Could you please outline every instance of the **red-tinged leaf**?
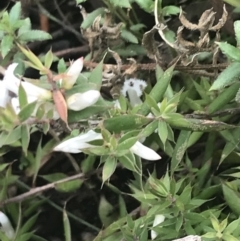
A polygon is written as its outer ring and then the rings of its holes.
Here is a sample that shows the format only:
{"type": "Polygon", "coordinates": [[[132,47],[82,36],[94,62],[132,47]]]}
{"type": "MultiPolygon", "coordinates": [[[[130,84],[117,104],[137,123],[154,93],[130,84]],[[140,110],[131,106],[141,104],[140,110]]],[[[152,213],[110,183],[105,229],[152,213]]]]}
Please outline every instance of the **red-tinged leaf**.
{"type": "Polygon", "coordinates": [[[61,119],[67,124],[68,124],[68,116],[67,105],[64,97],[60,90],[54,90],[52,94],[53,94],[53,98],[56,108],[57,111],[61,119]]]}

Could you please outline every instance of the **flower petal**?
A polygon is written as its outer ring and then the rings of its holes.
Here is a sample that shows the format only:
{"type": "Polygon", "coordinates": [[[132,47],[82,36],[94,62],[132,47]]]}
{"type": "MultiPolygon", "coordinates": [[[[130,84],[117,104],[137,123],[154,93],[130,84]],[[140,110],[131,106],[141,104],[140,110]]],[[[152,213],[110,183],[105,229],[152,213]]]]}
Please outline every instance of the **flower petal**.
{"type": "Polygon", "coordinates": [[[5,234],[8,238],[12,240],[14,238],[15,234],[15,232],[8,218],[4,213],[0,211],[0,228],[3,233],[5,233],[5,234]]]}
{"type": "Polygon", "coordinates": [[[5,85],[5,83],[6,82],[0,81],[0,107],[1,107],[5,108],[7,104],[10,101],[10,97],[7,89],[5,85]]]}
{"type": "Polygon", "coordinates": [[[65,89],[71,89],[72,87],[75,83],[78,77],[82,70],[83,66],[83,57],[82,57],[73,62],[73,63],[69,68],[66,73],[68,77],[62,81],[62,87],[65,89]]]}
{"type": "Polygon", "coordinates": [[[144,159],[149,160],[157,160],[161,159],[161,156],[160,156],[153,150],[145,146],[138,141],[130,148],[130,151],[144,159]]]}
{"type": "Polygon", "coordinates": [[[3,82],[5,82],[6,88],[10,91],[16,94],[17,96],[18,94],[18,90],[21,80],[14,75],[14,71],[18,65],[18,63],[12,63],[12,64],[8,66],[7,70],[5,72],[4,79],[3,77],[3,82]]]}
{"type": "MultiPolygon", "coordinates": [[[[163,221],[164,223],[165,217],[164,215],[156,215],[153,223],[153,227],[155,227],[162,223],[163,221]]],[[[151,239],[154,240],[157,236],[158,234],[153,230],[151,230],[151,239]]]]}
{"type": "Polygon", "coordinates": [[[100,96],[100,92],[96,90],[89,90],[89,91],[82,93],[78,93],[74,94],[67,99],[67,104],[68,108],[75,111],[79,111],[88,107],[96,103],[98,100],[100,96]]]}
{"type": "Polygon", "coordinates": [[[95,140],[99,140],[103,139],[102,135],[99,133],[95,133],[97,132],[91,130],[87,132],[78,136],[71,138],[61,143],[54,148],[54,151],[59,151],[73,153],[79,153],[83,151],[81,150],[87,148],[91,147],[95,147],[94,146],[87,143],[88,142],[95,140]]]}
{"type": "Polygon", "coordinates": [[[37,86],[31,83],[27,82],[21,82],[22,85],[28,97],[34,97],[35,99],[34,101],[38,99],[51,99],[52,95],[51,91],[45,89],[37,86]]]}

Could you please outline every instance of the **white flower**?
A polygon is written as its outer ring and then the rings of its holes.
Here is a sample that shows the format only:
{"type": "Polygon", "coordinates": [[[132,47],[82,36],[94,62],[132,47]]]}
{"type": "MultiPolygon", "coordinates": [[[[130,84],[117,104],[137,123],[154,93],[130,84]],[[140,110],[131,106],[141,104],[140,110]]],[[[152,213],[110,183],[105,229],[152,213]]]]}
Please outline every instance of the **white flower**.
{"type": "MultiPolygon", "coordinates": [[[[37,103],[35,108],[32,114],[30,115],[33,117],[35,117],[37,113],[38,108],[43,104],[45,114],[44,114],[42,118],[46,118],[48,112],[51,110],[53,111],[53,115],[52,119],[55,120],[59,119],[59,115],[54,104],[50,102],[46,101],[47,102],[39,102],[37,103]]],[[[15,97],[11,99],[11,103],[14,110],[17,115],[18,115],[21,109],[20,108],[19,98],[15,97]]],[[[35,98],[30,97],[28,101],[31,103],[35,101],[35,98]]]]}
{"type": "Polygon", "coordinates": [[[6,87],[5,82],[1,81],[0,82],[0,107],[1,107],[5,108],[7,104],[8,102],[9,104],[10,98],[9,93],[6,87]]]}
{"type": "Polygon", "coordinates": [[[155,151],[150,148],[149,148],[138,141],[130,148],[130,151],[144,159],[149,160],[157,160],[161,159],[161,156],[156,153],[155,151]]]}
{"type": "MultiPolygon", "coordinates": [[[[88,143],[89,142],[95,140],[99,140],[103,139],[102,135],[91,130],[86,133],[73,138],[71,138],[61,143],[54,148],[54,151],[59,151],[71,153],[78,153],[82,152],[82,149],[94,147],[94,146],[88,143]]],[[[162,158],[153,150],[145,146],[138,141],[130,148],[131,152],[147,160],[158,160],[162,158]]]]}
{"type": "Polygon", "coordinates": [[[71,89],[72,87],[75,83],[78,77],[82,70],[83,66],[83,57],[80,58],[73,62],[69,68],[66,73],[67,77],[68,78],[63,79],[62,82],[62,87],[65,89],[71,89]]]}
{"type": "Polygon", "coordinates": [[[145,81],[138,79],[130,78],[132,79],[125,80],[124,84],[121,90],[122,95],[126,97],[128,95],[130,103],[133,107],[142,103],[141,99],[139,98],[142,96],[143,92],[147,85],[145,81]]]}
{"type": "Polygon", "coordinates": [[[18,64],[16,63],[10,64],[6,71],[5,74],[3,81],[4,82],[7,89],[12,92],[18,95],[18,92],[20,84],[21,83],[27,95],[28,99],[28,103],[35,101],[39,99],[43,100],[47,99],[51,99],[52,95],[51,91],[41,88],[31,83],[22,81],[14,75],[14,71],[16,68],[18,64]]]}
{"type": "Polygon", "coordinates": [[[132,89],[133,91],[134,89],[138,97],[141,97],[143,93],[143,92],[147,85],[145,81],[143,80],[138,79],[134,78],[130,78],[130,79],[125,80],[124,84],[122,88],[121,92],[126,98],[128,90],[132,89]]]}
{"type": "Polygon", "coordinates": [[[96,90],[90,90],[83,93],[78,93],[74,94],[68,98],[67,99],[67,103],[68,109],[74,110],[75,111],[79,111],[88,107],[96,103],[98,100],[100,96],[100,92],[96,90]]]}
{"type": "Polygon", "coordinates": [[[9,239],[13,239],[15,235],[15,232],[8,218],[4,213],[0,211],[0,229],[9,239]]]}
{"type": "Polygon", "coordinates": [[[82,152],[82,149],[93,147],[95,146],[88,143],[89,142],[95,140],[100,140],[102,139],[102,135],[100,133],[96,133],[96,132],[91,130],[86,133],[82,134],[79,135],[79,136],[71,138],[61,143],[54,148],[54,151],[59,151],[71,153],[78,153],[82,152]]]}
{"type": "MultiPolygon", "coordinates": [[[[164,223],[165,217],[164,215],[156,215],[153,223],[153,227],[155,227],[162,223],[163,221],[164,223]]],[[[156,239],[156,238],[158,234],[153,230],[151,230],[151,238],[152,240],[156,239]]]]}

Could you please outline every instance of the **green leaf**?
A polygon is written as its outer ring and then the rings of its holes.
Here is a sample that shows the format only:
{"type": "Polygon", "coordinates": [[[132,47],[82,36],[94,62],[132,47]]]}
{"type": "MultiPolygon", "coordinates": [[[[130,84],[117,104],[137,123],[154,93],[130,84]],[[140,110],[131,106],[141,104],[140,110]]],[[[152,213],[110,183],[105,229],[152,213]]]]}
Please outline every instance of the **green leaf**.
{"type": "Polygon", "coordinates": [[[222,240],[229,241],[239,241],[239,239],[227,233],[224,233],[222,237],[224,239],[222,240]]]}
{"type": "Polygon", "coordinates": [[[137,168],[136,164],[136,160],[134,154],[132,152],[128,152],[128,153],[122,156],[118,157],[119,162],[123,165],[123,167],[129,170],[140,174],[141,171],[137,168]]]}
{"type": "Polygon", "coordinates": [[[138,138],[139,137],[133,137],[131,138],[130,138],[122,142],[117,146],[117,150],[116,151],[128,150],[129,149],[137,142],[138,138]]]}
{"type": "Polygon", "coordinates": [[[240,62],[240,49],[237,48],[227,43],[221,42],[222,43],[217,43],[224,55],[225,55],[230,59],[234,61],[240,62]]]}
{"type": "Polygon", "coordinates": [[[122,29],[121,33],[121,37],[126,41],[128,42],[137,44],[138,42],[138,40],[136,36],[129,31],[125,29],[122,29]]]}
{"type": "MultiPolygon", "coordinates": [[[[158,103],[163,97],[170,83],[175,65],[173,65],[165,71],[163,75],[162,76],[162,72],[158,69],[161,67],[157,66],[156,70],[156,74],[157,82],[151,91],[149,95],[158,103]]],[[[150,109],[147,103],[147,101],[146,100],[139,111],[140,114],[146,115],[149,113],[150,109]]]]}
{"type": "Polygon", "coordinates": [[[31,30],[31,22],[29,18],[27,18],[23,20],[23,25],[19,28],[18,32],[18,36],[25,32],[29,32],[27,31],[31,30]]]}
{"type": "Polygon", "coordinates": [[[36,107],[37,101],[33,102],[27,105],[20,111],[18,115],[21,122],[22,122],[26,121],[30,116],[31,118],[31,116],[34,111],[36,107]]]}
{"type": "Polygon", "coordinates": [[[27,96],[26,92],[21,83],[20,82],[18,93],[18,97],[21,111],[28,103],[27,96]]]}
{"type": "Polygon", "coordinates": [[[76,0],[76,3],[79,4],[80,4],[87,1],[88,0],[76,0]]]}
{"type": "Polygon", "coordinates": [[[81,28],[86,29],[90,27],[93,23],[96,18],[100,15],[104,14],[105,8],[99,8],[93,11],[89,14],[87,16],[83,21],[81,25],[81,28]]]}
{"type": "Polygon", "coordinates": [[[158,120],[155,120],[153,121],[145,127],[142,131],[140,135],[142,137],[147,137],[151,135],[158,127],[158,120]]]}
{"type": "MultiPolygon", "coordinates": [[[[183,130],[199,131],[203,132],[220,131],[225,130],[232,129],[236,128],[236,126],[230,125],[223,122],[211,120],[195,119],[185,118],[187,119],[181,118],[176,118],[178,119],[171,118],[170,119],[166,119],[166,122],[170,124],[172,127],[183,130]]],[[[176,114],[178,113],[173,113],[176,114]]]]}
{"type": "Polygon", "coordinates": [[[240,201],[240,197],[238,193],[231,188],[226,184],[222,184],[222,186],[224,198],[226,202],[229,207],[235,214],[239,216],[240,214],[240,204],[239,206],[240,201]]]}
{"type": "Polygon", "coordinates": [[[211,87],[209,91],[215,90],[219,90],[223,88],[228,85],[229,85],[233,82],[238,78],[239,78],[240,74],[240,63],[236,62],[233,62],[224,70],[220,74],[216,80],[214,82],[211,87]]]}
{"type": "Polygon", "coordinates": [[[179,7],[171,5],[167,6],[166,6],[162,8],[162,15],[164,16],[175,15],[179,14],[180,10],[179,7]]]}
{"type": "Polygon", "coordinates": [[[233,84],[224,90],[212,101],[207,108],[208,113],[211,114],[215,112],[216,111],[220,110],[224,106],[234,99],[237,93],[239,88],[240,88],[240,83],[238,82],[233,84]]]}
{"type": "Polygon", "coordinates": [[[11,26],[17,22],[19,19],[20,21],[21,11],[21,3],[19,2],[17,2],[11,9],[9,13],[9,22],[11,26]]]}
{"type": "Polygon", "coordinates": [[[115,221],[114,214],[114,207],[108,202],[104,196],[101,196],[99,204],[98,211],[99,217],[103,225],[106,227],[108,226],[115,221]]]}
{"type": "Polygon", "coordinates": [[[176,170],[184,155],[187,148],[188,141],[191,133],[191,131],[186,131],[182,130],[180,133],[175,147],[174,150],[171,162],[171,173],[172,173],[176,170]]]}
{"type": "Polygon", "coordinates": [[[153,108],[159,112],[160,112],[160,109],[157,103],[150,95],[146,94],[145,93],[145,97],[146,101],[150,108],[152,107],[153,108]]]}
{"type": "Polygon", "coordinates": [[[240,218],[237,219],[233,221],[229,224],[228,225],[224,231],[226,234],[227,232],[231,234],[232,233],[239,227],[240,223],[240,218]]]}
{"type": "Polygon", "coordinates": [[[79,189],[81,186],[83,182],[83,180],[78,179],[76,180],[72,180],[61,183],[57,183],[55,186],[56,190],[60,192],[72,192],[79,189]]]}
{"type": "Polygon", "coordinates": [[[162,120],[161,119],[158,123],[158,134],[163,144],[165,150],[165,143],[167,139],[168,135],[168,130],[166,122],[162,120]]]}
{"type": "Polygon", "coordinates": [[[63,223],[64,229],[65,241],[70,241],[72,240],[71,235],[71,228],[68,216],[65,207],[63,210],[63,223]]]}
{"type": "Polygon", "coordinates": [[[109,119],[104,120],[104,122],[103,123],[105,128],[112,132],[120,132],[126,130],[131,130],[135,129],[140,128],[144,125],[148,124],[151,120],[148,118],[144,116],[138,115],[121,115],[123,116],[119,116],[113,117],[109,119]]]}
{"type": "Polygon", "coordinates": [[[51,49],[50,49],[45,56],[44,64],[47,69],[50,69],[51,66],[53,61],[53,57],[54,57],[52,52],[51,49]]]}
{"type": "Polygon", "coordinates": [[[218,232],[220,229],[220,227],[218,219],[212,214],[210,218],[212,225],[215,231],[218,232]]]}
{"type": "Polygon", "coordinates": [[[136,3],[144,10],[149,13],[153,13],[152,12],[154,8],[154,2],[151,0],[135,0],[136,3]]]}
{"type": "Polygon", "coordinates": [[[111,177],[115,170],[117,166],[117,162],[115,158],[111,156],[108,156],[103,166],[102,175],[102,182],[104,183],[111,177]]]}
{"type": "Polygon", "coordinates": [[[240,46],[240,21],[239,20],[234,22],[234,26],[235,36],[237,41],[237,45],[240,46]]]}
{"type": "Polygon", "coordinates": [[[108,0],[113,6],[118,7],[131,8],[131,5],[129,0],[123,0],[119,1],[113,0],[108,0]]]}
{"type": "Polygon", "coordinates": [[[36,214],[26,220],[21,228],[19,233],[18,234],[19,236],[24,234],[25,233],[29,232],[35,223],[38,217],[39,213],[36,213],[36,214]]]}
{"type": "Polygon", "coordinates": [[[30,31],[26,31],[22,33],[18,36],[19,40],[24,41],[40,41],[52,39],[52,36],[50,34],[40,30],[28,30],[30,31]]]}
{"type": "Polygon", "coordinates": [[[58,65],[57,68],[59,73],[65,73],[67,69],[66,64],[63,58],[62,58],[58,61],[58,65]]]}
{"type": "Polygon", "coordinates": [[[13,45],[13,40],[14,40],[12,36],[11,35],[8,35],[4,36],[4,37],[1,42],[1,54],[4,59],[9,52],[14,46],[13,45]]]}
{"type": "Polygon", "coordinates": [[[27,124],[23,124],[21,127],[21,138],[22,148],[25,155],[27,156],[28,148],[30,140],[30,128],[27,124]]]}
{"type": "Polygon", "coordinates": [[[100,90],[102,82],[102,73],[103,65],[103,61],[101,61],[91,73],[89,77],[89,83],[92,83],[96,85],[97,90],[100,90]]]}

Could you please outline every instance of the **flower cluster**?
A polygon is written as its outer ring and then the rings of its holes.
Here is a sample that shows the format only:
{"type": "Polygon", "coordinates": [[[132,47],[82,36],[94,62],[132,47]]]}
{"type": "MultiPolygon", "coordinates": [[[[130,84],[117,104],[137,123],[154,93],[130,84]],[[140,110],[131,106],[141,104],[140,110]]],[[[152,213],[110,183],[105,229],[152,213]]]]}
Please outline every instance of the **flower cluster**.
{"type": "MultiPolygon", "coordinates": [[[[51,90],[47,90],[29,82],[23,81],[19,78],[14,75],[14,71],[18,65],[17,63],[12,63],[7,69],[3,79],[0,83],[0,107],[6,108],[7,104],[10,102],[17,115],[20,111],[19,98],[19,90],[20,84],[26,93],[28,103],[37,102],[36,110],[41,105],[44,104],[45,112],[52,110],[54,114],[53,119],[58,119],[59,117],[55,106],[52,100],[53,98],[51,90]]],[[[79,111],[88,107],[96,103],[100,96],[100,92],[97,90],[89,90],[83,93],[76,93],[70,96],[66,99],[67,108],[75,111],[79,111]]],[[[71,64],[69,68],[63,76],[64,76],[59,82],[62,90],[67,90],[72,88],[81,72],[83,67],[83,58],[79,58],[71,64]]],[[[31,115],[36,115],[36,111],[31,115]]]]}

